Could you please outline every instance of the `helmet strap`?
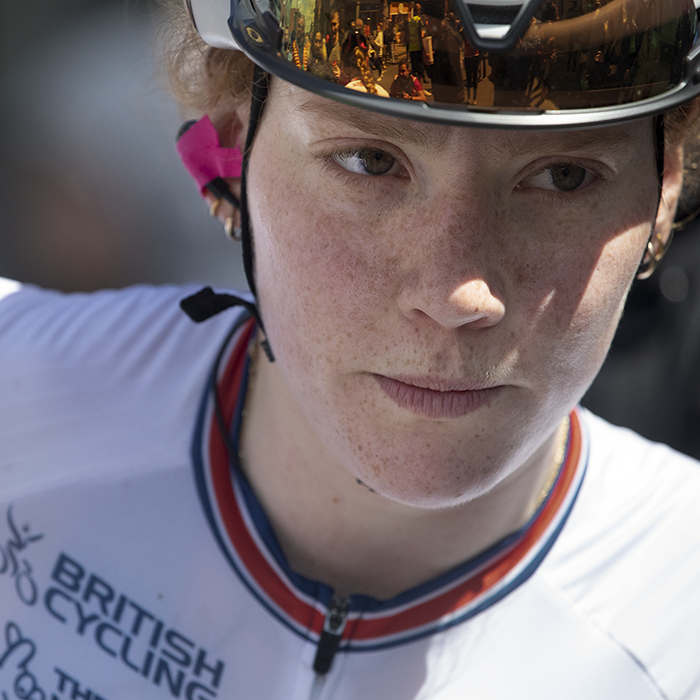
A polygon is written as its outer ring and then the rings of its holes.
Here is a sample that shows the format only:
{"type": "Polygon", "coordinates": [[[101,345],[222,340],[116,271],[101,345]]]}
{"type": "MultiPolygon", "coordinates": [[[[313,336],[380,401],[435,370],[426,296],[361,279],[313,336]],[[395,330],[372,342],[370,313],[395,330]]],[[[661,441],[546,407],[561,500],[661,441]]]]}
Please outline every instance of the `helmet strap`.
{"type": "MultiPolygon", "coordinates": [[[[256,316],[260,330],[264,333],[257,297],[254,272],[254,247],[249,213],[247,191],[247,178],[250,156],[254,139],[269,92],[270,75],[257,65],[255,65],[252,84],[249,123],[246,137],[241,176],[240,199],[241,236],[243,263],[248,286],[258,305],[256,316]]],[[[272,362],[274,360],[271,350],[267,351],[270,345],[267,343],[266,353],[272,362]]]]}
{"type": "Polygon", "coordinates": [[[249,122],[244,149],[241,182],[240,203],[242,252],[245,274],[251,292],[257,299],[257,293],[254,275],[254,251],[248,204],[247,189],[247,179],[250,156],[255,135],[261,118],[264,105],[268,95],[269,87],[269,74],[255,64],[251,97],[251,102],[249,122]]]}
{"type": "Polygon", "coordinates": [[[656,163],[659,186],[659,199],[663,188],[664,171],[665,167],[665,121],[663,113],[656,116],[654,120],[655,138],[655,143],[656,163]]]}

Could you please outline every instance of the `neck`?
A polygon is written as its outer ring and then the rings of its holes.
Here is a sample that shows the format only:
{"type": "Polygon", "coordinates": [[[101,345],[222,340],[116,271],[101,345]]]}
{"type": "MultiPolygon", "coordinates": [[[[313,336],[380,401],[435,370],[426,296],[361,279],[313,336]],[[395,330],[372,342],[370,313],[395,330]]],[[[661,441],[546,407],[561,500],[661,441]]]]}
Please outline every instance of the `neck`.
{"type": "Polygon", "coordinates": [[[427,509],[397,503],[369,490],[345,469],[324,446],[296,406],[276,366],[262,359],[255,377],[251,377],[241,442],[241,464],[256,494],[262,504],[292,569],[306,577],[326,583],[343,595],[360,592],[383,600],[441,575],[523,526],[535,511],[557,471],[564,433],[562,426],[546,439],[531,459],[483,496],[451,508],[427,509]]]}

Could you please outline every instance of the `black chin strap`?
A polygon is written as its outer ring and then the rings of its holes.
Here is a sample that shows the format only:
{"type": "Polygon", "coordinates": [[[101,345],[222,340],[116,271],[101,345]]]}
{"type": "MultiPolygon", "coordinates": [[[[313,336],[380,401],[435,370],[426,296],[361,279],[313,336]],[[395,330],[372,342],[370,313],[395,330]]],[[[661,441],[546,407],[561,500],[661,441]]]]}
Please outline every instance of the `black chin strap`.
{"type": "Polygon", "coordinates": [[[664,114],[656,115],[654,124],[655,130],[656,162],[659,187],[659,199],[660,199],[663,186],[665,163],[665,123],[664,114]]]}
{"type": "Polygon", "coordinates": [[[240,208],[242,235],[241,233],[242,250],[245,275],[251,292],[257,300],[257,293],[254,274],[254,248],[249,213],[247,191],[247,181],[249,161],[254,139],[262,114],[263,108],[269,92],[269,74],[255,64],[253,79],[249,123],[244,150],[241,181],[240,208]]]}
{"type": "MultiPolygon", "coordinates": [[[[229,308],[236,306],[243,306],[254,317],[259,328],[262,328],[262,321],[259,314],[259,309],[255,303],[235,295],[214,292],[211,287],[205,287],[194,294],[181,300],[180,307],[194,322],[200,323],[229,308]]],[[[275,362],[267,337],[262,337],[260,344],[270,362],[275,362]]]]}
{"type": "MultiPolygon", "coordinates": [[[[247,193],[247,177],[250,155],[254,139],[269,91],[269,74],[256,65],[254,69],[249,122],[244,151],[241,178],[240,208],[241,224],[241,238],[244,269],[248,285],[253,297],[257,300],[257,293],[254,274],[254,248],[249,213],[247,193]]],[[[180,306],[194,322],[199,323],[224,310],[234,306],[244,306],[256,320],[259,329],[264,335],[264,328],[258,304],[234,295],[216,293],[208,286],[193,295],[182,300],[180,306]]],[[[274,362],[274,356],[266,336],[260,342],[270,362],[274,362]]]]}

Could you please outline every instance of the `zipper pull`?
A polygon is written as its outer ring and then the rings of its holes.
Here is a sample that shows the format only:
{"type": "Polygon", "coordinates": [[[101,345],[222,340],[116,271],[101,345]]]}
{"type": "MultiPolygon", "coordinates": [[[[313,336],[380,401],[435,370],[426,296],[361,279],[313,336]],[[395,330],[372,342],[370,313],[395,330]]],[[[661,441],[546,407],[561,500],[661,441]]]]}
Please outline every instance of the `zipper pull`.
{"type": "Polygon", "coordinates": [[[319,640],[313,666],[314,671],[320,675],[326,675],[330,669],[341,640],[349,612],[349,600],[340,596],[334,595],[325,617],[323,630],[319,640]]]}

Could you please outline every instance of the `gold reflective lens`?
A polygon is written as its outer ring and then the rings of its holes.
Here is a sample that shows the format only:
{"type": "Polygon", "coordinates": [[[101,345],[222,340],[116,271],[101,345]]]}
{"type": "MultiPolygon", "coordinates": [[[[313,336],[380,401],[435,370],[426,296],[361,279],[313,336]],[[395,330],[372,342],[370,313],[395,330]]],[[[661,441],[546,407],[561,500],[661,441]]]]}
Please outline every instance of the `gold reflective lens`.
{"type": "Polygon", "coordinates": [[[469,44],[464,22],[471,23],[472,36],[497,38],[506,35],[512,15],[516,15],[522,4],[498,5],[506,10],[490,14],[484,3],[468,3],[465,8],[455,4],[462,0],[426,0],[422,2],[363,2],[359,0],[291,0],[278,6],[278,20],[283,33],[281,56],[292,66],[340,87],[393,99],[423,101],[434,106],[463,106],[473,110],[503,109],[527,112],[582,110],[628,104],[666,93],[685,80],[684,60],[693,44],[696,33],[696,14],[693,0],[542,0],[524,33],[507,52],[485,51],[469,44]]]}

